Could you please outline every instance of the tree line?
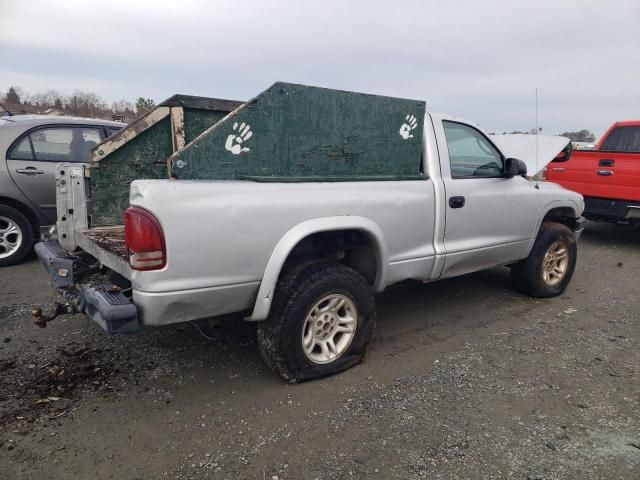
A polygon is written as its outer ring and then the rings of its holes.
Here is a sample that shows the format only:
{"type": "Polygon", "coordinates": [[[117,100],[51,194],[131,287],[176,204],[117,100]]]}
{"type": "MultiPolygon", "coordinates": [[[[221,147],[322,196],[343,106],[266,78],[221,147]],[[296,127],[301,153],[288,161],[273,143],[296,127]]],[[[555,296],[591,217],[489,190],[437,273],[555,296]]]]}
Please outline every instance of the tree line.
{"type": "MultiPolygon", "coordinates": [[[[51,89],[45,92],[28,93],[19,86],[11,86],[0,99],[0,103],[5,109],[14,113],[57,113],[76,116],[111,119],[121,119],[128,122],[134,118],[153,109],[157,103],[151,98],[140,97],[133,103],[124,99],[107,103],[100,96],[93,92],[88,92],[76,89],[70,95],[66,95],[56,90],[51,89]]],[[[590,143],[595,141],[595,135],[586,129],[574,132],[564,132],[560,135],[568,138],[573,141],[590,143]]],[[[511,132],[502,132],[514,134],[536,134],[536,128],[525,131],[515,130],[511,132]]]]}
{"type": "Polygon", "coordinates": [[[51,89],[44,92],[29,93],[19,86],[10,86],[4,94],[0,94],[0,116],[7,111],[16,114],[28,113],[69,115],[76,116],[109,119],[121,119],[128,122],[136,117],[153,109],[157,103],[151,98],[140,97],[134,102],[123,99],[109,103],[93,92],[76,89],[70,94],[65,94],[57,90],[51,89]]]}
{"type": "MultiPolygon", "coordinates": [[[[583,129],[578,131],[572,132],[568,131],[558,134],[558,135],[569,138],[572,142],[580,142],[591,143],[595,142],[596,138],[594,134],[590,131],[586,129],[583,129]]],[[[525,131],[515,130],[508,132],[502,132],[502,134],[536,134],[536,130],[537,129],[533,128],[525,131]]],[[[538,133],[542,133],[542,128],[540,128],[538,133]]],[[[495,134],[493,131],[491,134],[495,134]]]]}

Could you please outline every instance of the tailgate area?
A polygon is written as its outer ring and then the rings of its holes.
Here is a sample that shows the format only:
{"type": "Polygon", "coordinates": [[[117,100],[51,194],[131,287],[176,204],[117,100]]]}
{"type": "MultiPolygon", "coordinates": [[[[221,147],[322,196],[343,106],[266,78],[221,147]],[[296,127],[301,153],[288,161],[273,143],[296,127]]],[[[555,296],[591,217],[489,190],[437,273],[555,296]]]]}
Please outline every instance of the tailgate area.
{"type": "Polygon", "coordinates": [[[81,312],[87,315],[109,333],[132,333],[141,329],[136,308],[131,299],[131,286],[129,280],[117,271],[104,268],[99,260],[85,251],[78,251],[71,253],[63,249],[56,239],[36,244],[35,250],[40,262],[48,272],[53,286],[64,302],[64,311],[70,313],[81,312]]]}

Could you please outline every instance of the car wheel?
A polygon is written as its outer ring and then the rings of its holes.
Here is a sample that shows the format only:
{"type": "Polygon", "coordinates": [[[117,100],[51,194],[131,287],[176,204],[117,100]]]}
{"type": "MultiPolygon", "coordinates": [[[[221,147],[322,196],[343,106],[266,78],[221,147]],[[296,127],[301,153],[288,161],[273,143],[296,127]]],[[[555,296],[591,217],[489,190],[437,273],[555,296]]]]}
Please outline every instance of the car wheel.
{"type": "Polygon", "coordinates": [[[296,383],[335,374],[351,367],[362,361],[375,326],[376,309],[371,287],[357,271],[338,263],[327,262],[309,265],[285,275],[278,285],[269,318],[258,325],[258,341],[261,354],[268,366],[291,383],[296,383]]]}
{"type": "Polygon", "coordinates": [[[577,246],[574,234],[568,227],[562,224],[551,222],[543,222],[529,257],[513,266],[511,272],[513,286],[515,290],[530,296],[538,298],[554,297],[563,293],[571,279],[575,268],[577,257],[577,246]]]}
{"type": "Polygon", "coordinates": [[[19,211],[9,206],[0,205],[0,267],[16,264],[23,260],[30,251],[33,245],[33,230],[31,225],[27,218],[19,211]]]}

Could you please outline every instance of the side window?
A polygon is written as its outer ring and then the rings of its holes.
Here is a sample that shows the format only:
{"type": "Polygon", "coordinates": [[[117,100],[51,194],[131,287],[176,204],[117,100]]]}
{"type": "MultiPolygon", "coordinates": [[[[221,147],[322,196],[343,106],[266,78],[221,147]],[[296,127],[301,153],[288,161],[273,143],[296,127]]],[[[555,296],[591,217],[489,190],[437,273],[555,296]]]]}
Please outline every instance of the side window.
{"type": "Polygon", "coordinates": [[[447,143],[452,178],[493,177],[503,176],[503,161],[499,152],[482,133],[467,125],[443,120],[443,125],[447,143]]]}
{"type": "Polygon", "coordinates": [[[76,127],[74,129],[74,137],[71,144],[71,162],[88,162],[90,158],[90,151],[97,145],[102,142],[101,130],[96,128],[76,127]]]}
{"type": "Polygon", "coordinates": [[[87,162],[89,159],[89,153],[92,148],[102,141],[100,130],[95,128],[77,127],[62,127],[58,128],[48,128],[36,130],[30,134],[36,160],[58,162],[87,162]]]}
{"type": "Polygon", "coordinates": [[[25,136],[12,150],[9,155],[8,158],[16,160],[33,160],[33,154],[29,140],[29,136],[25,136]]]}
{"type": "Polygon", "coordinates": [[[100,130],[93,128],[80,128],[75,130],[80,130],[81,132],[82,138],[87,145],[89,149],[91,149],[101,142],[102,138],[100,130]]]}
{"type": "Polygon", "coordinates": [[[70,128],[46,128],[34,131],[30,134],[36,160],[57,162],[70,161],[70,147],[73,136],[73,130],[70,128]]]}
{"type": "Polygon", "coordinates": [[[108,135],[111,136],[115,134],[121,130],[121,127],[107,127],[108,135]]]}

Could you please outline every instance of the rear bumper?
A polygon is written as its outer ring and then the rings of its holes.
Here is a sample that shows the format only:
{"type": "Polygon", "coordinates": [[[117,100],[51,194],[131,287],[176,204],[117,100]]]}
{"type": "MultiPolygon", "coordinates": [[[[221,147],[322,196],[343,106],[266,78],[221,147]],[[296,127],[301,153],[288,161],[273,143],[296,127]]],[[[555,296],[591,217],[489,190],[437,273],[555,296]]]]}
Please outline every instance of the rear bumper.
{"type": "Polygon", "coordinates": [[[640,221],[640,202],[623,200],[591,197],[584,197],[585,203],[585,208],[584,214],[588,219],[620,222],[640,221]]]}
{"type": "Polygon", "coordinates": [[[96,273],[81,273],[83,268],[82,262],[87,263],[87,259],[96,263],[94,258],[83,252],[72,254],[62,248],[57,241],[39,242],[35,248],[39,260],[49,274],[53,286],[66,303],[75,311],[84,313],[109,333],[130,333],[138,331],[143,326],[159,326],[247,311],[253,306],[260,286],[260,281],[214,287],[164,292],[145,292],[130,288],[125,295],[119,286],[111,282],[107,276],[96,273]]]}
{"type": "Polygon", "coordinates": [[[200,319],[204,317],[214,317],[234,313],[246,311],[253,306],[260,286],[260,281],[231,285],[166,292],[145,292],[133,289],[133,300],[138,309],[139,315],[144,326],[158,326],[200,319]]]}
{"type": "Polygon", "coordinates": [[[105,332],[113,334],[134,333],[140,330],[140,324],[138,318],[136,306],[114,285],[107,282],[97,282],[93,284],[80,284],[79,289],[80,293],[79,297],[78,310],[84,313],[101,327],[105,332]]]}
{"type": "Polygon", "coordinates": [[[73,311],[84,313],[109,333],[132,333],[138,331],[140,327],[136,306],[122,291],[120,287],[109,281],[105,276],[95,273],[86,273],[81,280],[76,278],[77,272],[82,270],[83,259],[81,255],[72,254],[63,249],[55,239],[35,244],[35,250],[40,262],[49,274],[52,285],[73,311]]]}

